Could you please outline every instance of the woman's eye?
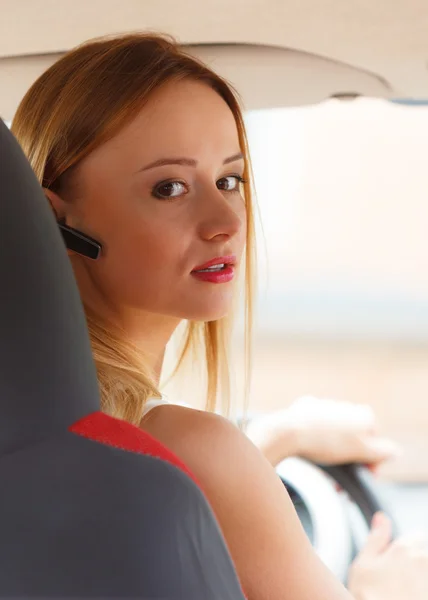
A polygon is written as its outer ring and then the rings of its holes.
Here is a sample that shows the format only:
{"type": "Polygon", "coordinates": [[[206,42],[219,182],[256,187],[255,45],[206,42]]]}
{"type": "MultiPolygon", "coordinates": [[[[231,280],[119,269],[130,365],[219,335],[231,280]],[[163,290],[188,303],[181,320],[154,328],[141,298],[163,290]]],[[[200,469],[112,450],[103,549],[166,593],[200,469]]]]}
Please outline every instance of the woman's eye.
{"type": "Polygon", "coordinates": [[[171,181],[162,183],[155,187],[153,191],[155,197],[160,198],[167,199],[176,198],[184,194],[188,191],[186,186],[183,182],[177,181],[171,181]]]}
{"type": "Polygon", "coordinates": [[[229,192],[238,192],[241,190],[241,186],[244,182],[243,177],[236,175],[232,175],[230,176],[224,177],[217,181],[217,188],[224,191],[229,192]]]}

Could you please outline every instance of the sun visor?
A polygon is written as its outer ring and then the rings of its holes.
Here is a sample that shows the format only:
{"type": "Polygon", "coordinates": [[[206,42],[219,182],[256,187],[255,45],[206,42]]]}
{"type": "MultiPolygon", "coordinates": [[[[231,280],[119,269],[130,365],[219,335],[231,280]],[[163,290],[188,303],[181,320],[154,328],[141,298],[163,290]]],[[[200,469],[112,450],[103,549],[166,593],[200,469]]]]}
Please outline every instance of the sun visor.
{"type": "MultiPolygon", "coordinates": [[[[256,109],[314,104],[331,97],[351,98],[359,95],[386,98],[394,97],[394,93],[385,81],[376,75],[338,62],[303,52],[274,47],[253,45],[187,45],[188,52],[200,59],[233,84],[240,94],[246,109],[256,109]]],[[[63,54],[50,54],[1,58],[0,63],[0,89],[8,92],[0,95],[0,116],[7,121],[11,120],[20,101],[32,83],[63,54]]]]}
{"type": "Polygon", "coordinates": [[[312,104],[321,102],[331,97],[350,99],[357,96],[367,96],[388,98],[394,95],[387,82],[376,75],[338,62],[300,51],[267,46],[245,45],[189,45],[189,52],[200,59],[233,84],[240,94],[247,110],[312,104]]]}

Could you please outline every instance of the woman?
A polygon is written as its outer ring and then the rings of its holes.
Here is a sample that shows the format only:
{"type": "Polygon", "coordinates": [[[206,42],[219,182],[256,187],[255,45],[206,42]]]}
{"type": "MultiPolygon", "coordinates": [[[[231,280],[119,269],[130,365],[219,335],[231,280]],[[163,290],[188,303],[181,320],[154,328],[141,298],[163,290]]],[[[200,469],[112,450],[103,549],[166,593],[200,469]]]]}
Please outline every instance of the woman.
{"type": "Polygon", "coordinates": [[[70,256],[86,312],[102,396],[103,410],[137,424],[162,441],[186,463],[199,480],[220,523],[248,599],[343,600],[350,597],[317,558],[303,532],[292,505],[273,469],[253,444],[229,422],[212,413],[175,406],[161,405],[143,417],[145,402],[159,396],[158,385],[166,344],[182,320],[189,322],[184,352],[194,348],[206,361],[208,384],[208,408],[214,409],[218,386],[225,398],[227,366],[228,315],[236,296],[237,273],[245,271],[248,313],[251,317],[251,275],[253,252],[253,216],[249,183],[249,164],[243,121],[237,100],[227,84],[165,37],[137,34],[89,42],[67,54],[39,78],[24,97],[11,126],[39,178],[68,242],[70,256]]]}

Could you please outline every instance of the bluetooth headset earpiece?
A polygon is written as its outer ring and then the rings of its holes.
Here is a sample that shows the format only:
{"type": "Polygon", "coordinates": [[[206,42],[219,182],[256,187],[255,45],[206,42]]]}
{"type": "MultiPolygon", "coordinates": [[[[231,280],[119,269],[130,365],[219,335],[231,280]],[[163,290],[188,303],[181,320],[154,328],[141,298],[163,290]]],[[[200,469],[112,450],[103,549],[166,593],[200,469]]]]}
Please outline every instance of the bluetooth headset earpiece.
{"type": "Polygon", "coordinates": [[[71,250],[91,259],[96,260],[100,257],[102,246],[98,241],[83,233],[73,228],[68,226],[62,221],[58,221],[58,225],[63,237],[67,249],[71,250]]]}
{"type": "MultiPolygon", "coordinates": [[[[65,218],[59,219],[54,209],[54,211],[58,226],[62,235],[66,248],[90,259],[96,260],[100,257],[102,246],[98,241],[76,229],[65,224],[65,218]]],[[[49,197],[45,195],[47,201],[51,205],[49,197]]]]}

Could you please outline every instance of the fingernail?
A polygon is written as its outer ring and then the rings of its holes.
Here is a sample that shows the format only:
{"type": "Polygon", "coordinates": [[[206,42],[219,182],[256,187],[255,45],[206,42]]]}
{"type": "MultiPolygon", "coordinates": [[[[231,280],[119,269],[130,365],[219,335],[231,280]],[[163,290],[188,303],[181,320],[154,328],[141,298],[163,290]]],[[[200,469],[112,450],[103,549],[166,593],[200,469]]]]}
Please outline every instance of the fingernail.
{"type": "Polygon", "coordinates": [[[377,512],[372,518],[371,525],[372,528],[374,529],[378,527],[379,521],[379,517],[377,512]]]}
{"type": "Polygon", "coordinates": [[[386,516],[381,512],[377,512],[373,517],[371,525],[372,525],[372,528],[376,529],[382,527],[386,519],[386,516]]]}

